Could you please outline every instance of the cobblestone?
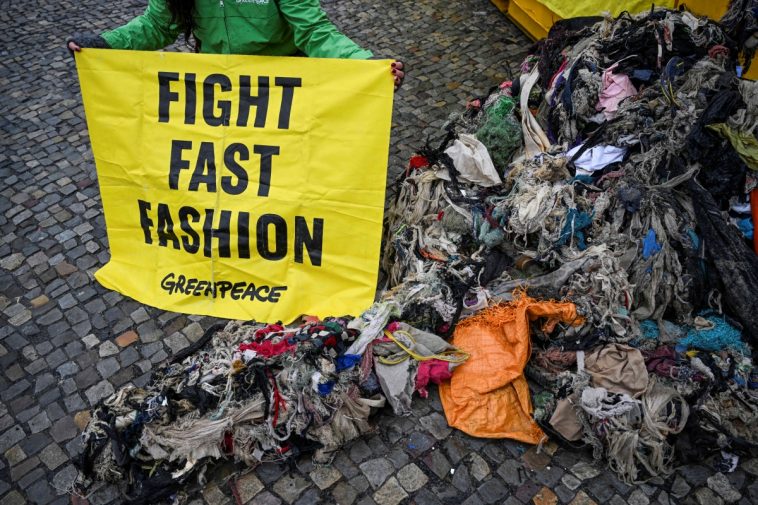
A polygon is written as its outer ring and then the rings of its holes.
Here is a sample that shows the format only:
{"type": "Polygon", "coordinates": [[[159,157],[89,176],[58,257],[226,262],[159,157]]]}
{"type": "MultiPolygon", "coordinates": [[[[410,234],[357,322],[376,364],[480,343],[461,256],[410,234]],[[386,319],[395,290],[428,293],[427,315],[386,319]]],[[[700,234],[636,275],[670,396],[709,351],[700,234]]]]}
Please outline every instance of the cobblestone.
{"type": "Polygon", "coordinates": [[[470,489],[472,484],[472,480],[468,468],[464,465],[460,465],[454,472],[452,479],[452,485],[462,493],[468,493],[470,489]]]}
{"type": "Polygon", "coordinates": [[[444,416],[436,412],[421,418],[420,421],[421,425],[433,436],[438,440],[443,440],[447,438],[452,431],[452,430],[448,425],[444,416]]]}
{"type": "Polygon", "coordinates": [[[243,503],[246,503],[256,496],[260,491],[264,489],[264,485],[261,482],[253,473],[249,473],[238,478],[235,483],[237,491],[243,503]]]}
{"type": "Polygon", "coordinates": [[[586,480],[591,479],[597,476],[602,472],[587,462],[579,462],[570,469],[571,473],[572,473],[578,478],[583,481],[586,480]]]}
{"type": "Polygon", "coordinates": [[[50,427],[51,423],[48,417],[46,412],[41,412],[29,420],[28,425],[31,433],[38,433],[50,427]]]}
{"type": "Polygon", "coordinates": [[[78,431],[72,417],[63,417],[54,424],[50,430],[50,434],[56,442],[62,442],[70,439],[77,435],[78,431]]]}
{"type": "Polygon", "coordinates": [[[338,481],[342,476],[337,468],[331,467],[320,467],[309,473],[310,477],[319,489],[324,490],[328,488],[338,481]]]}
{"type": "Polygon", "coordinates": [[[273,486],[273,490],[285,501],[291,504],[297,499],[308,486],[308,482],[303,478],[298,475],[294,476],[285,476],[278,480],[273,486]]]}
{"type": "Polygon", "coordinates": [[[736,502],[741,498],[741,494],[731,486],[729,481],[723,473],[717,473],[707,479],[708,487],[724,500],[727,503],[732,503],[736,502]]]}
{"type": "Polygon", "coordinates": [[[413,457],[418,457],[434,446],[435,440],[424,433],[418,432],[413,432],[405,443],[405,450],[413,457]]]}
{"type": "Polygon", "coordinates": [[[91,405],[96,405],[98,401],[114,393],[114,388],[112,384],[105,380],[103,380],[96,385],[87,390],[85,393],[91,405]]]}
{"type": "Polygon", "coordinates": [[[396,505],[409,496],[400,485],[395,477],[391,477],[373,496],[378,505],[396,505]]]}
{"type": "Polygon", "coordinates": [[[524,483],[526,479],[526,474],[522,464],[515,460],[507,460],[497,469],[497,474],[509,485],[513,487],[517,487],[524,483]]]}
{"type": "Polygon", "coordinates": [[[57,444],[53,444],[44,448],[40,453],[39,458],[49,470],[54,470],[67,461],[68,461],[68,457],[57,444]]]}
{"type": "Polygon", "coordinates": [[[504,498],[508,496],[508,489],[503,483],[503,482],[496,478],[492,478],[480,486],[477,491],[483,502],[487,504],[491,504],[501,502],[504,498]]]}
{"type": "Polygon", "coordinates": [[[348,484],[344,482],[341,482],[333,489],[332,494],[335,502],[339,505],[350,505],[354,502],[358,495],[357,491],[348,484]]]}
{"type": "Polygon", "coordinates": [[[368,480],[373,489],[379,488],[394,471],[394,468],[388,460],[384,458],[376,458],[363,463],[359,467],[368,480]]]}
{"type": "Polygon", "coordinates": [[[418,466],[413,463],[410,463],[399,471],[397,475],[398,481],[406,491],[413,492],[425,486],[428,481],[428,478],[418,466]]]}
{"type": "Polygon", "coordinates": [[[481,457],[476,453],[472,453],[470,457],[471,474],[477,481],[481,481],[487,477],[490,473],[490,469],[488,463],[481,457]]]}
{"type": "Polygon", "coordinates": [[[120,365],[114,357],[110,357],[101,361],[97,363],[96,367],[98,371],[105,380],[114,374],[120,369],[120,365]]]}
{"type": "Polygon", "coordinates": [[[27,457],[23,450],[20,446],[17,445],[7,450],[4,455],[9,465],[12,467],[23,461],[27,457]]]}

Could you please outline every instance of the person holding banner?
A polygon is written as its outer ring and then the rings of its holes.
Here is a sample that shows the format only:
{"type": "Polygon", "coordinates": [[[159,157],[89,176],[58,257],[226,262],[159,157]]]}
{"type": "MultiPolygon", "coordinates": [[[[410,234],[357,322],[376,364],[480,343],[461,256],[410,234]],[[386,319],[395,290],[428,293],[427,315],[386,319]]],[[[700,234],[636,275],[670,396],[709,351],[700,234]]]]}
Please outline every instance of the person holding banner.
{"type": "MultiPolygon", "coordinates": [[[[99,35],[75,35],[67,41],[68,50],[75,51],[88,47],[139,50],[158,50],[172,43],[182,33],[187,41],[194,36],[196,52],[219,54],[236,54],[274,56],[288,56],[303,54],[310,57],[367,59],[373,56],[371,52],[360,47],[339,31],[329,20],[317,0],[149,0],[146,11],[123,26],[99,35]]],[[[395,60],[390,68],[397,90],[404,78],[404,64],[395,60]]]]}

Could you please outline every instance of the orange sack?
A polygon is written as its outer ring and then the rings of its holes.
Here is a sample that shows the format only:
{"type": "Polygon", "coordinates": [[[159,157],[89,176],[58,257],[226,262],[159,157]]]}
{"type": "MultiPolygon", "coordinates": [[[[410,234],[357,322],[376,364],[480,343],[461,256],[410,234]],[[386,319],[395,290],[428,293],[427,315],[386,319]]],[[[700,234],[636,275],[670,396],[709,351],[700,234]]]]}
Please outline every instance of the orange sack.
{"type": "Polygon", "coordinates": [[[509,303],[495,306],[459,323],[453,335],[452,344],[470,355],[469,359],[454,370],[450,381],[440,384],[439,389],[448,424],[472,436],[487,438],[510,438],[535,445],[545,436],[532,417],[533,412],[529,390],[523,371],[530,356],[530,334],[529,323],[539,318],[548,318],[543,327],[549,332],[560,322],[578,325],[583,323],[573,303],[541,302],[523,295],[509,303]]]}

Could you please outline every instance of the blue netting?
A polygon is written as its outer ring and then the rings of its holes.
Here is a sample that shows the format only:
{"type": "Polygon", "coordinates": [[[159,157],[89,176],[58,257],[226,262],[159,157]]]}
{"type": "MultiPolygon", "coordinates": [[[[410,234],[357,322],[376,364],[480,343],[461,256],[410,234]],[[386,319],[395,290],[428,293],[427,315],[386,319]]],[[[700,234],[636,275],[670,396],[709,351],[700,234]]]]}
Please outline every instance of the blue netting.
{"type": "Polygon", "coordinates": [[[741,352],[744,354],[749,354],[749,350],[747,345],[742,340],[740,331],[732,326],[721,317],[714,315],[710,315],[705,318],[714,324],[714,328],[698,330],[694,328],[690,329],[685,337],[680,341],[680,345],[684,345],[688,348],[692,348],[709,351],[719,351],[727,349],[733,349],[741,352]]]}
{"type": "Polygon", "coordinates": [[[652,320],[645,320],[640,323],[641,334],[641,338],[652,340],[656,340],[659,338],[660,334],[658,326],[656,322],[652,320]]]}

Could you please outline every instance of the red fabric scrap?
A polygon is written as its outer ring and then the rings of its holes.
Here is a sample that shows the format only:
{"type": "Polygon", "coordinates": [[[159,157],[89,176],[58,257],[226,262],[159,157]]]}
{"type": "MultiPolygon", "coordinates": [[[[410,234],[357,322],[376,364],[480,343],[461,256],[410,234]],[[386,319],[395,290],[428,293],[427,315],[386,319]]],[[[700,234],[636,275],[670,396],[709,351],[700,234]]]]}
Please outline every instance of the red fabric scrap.
{"type": "Polygon", "coordinates": [[[708,50],[708,54],[711,59],[715,59],[718,55],[722,55],[728,58],[729,54],[729,49],[723,45],[715,45],[708,50]]]}
{"type": "Polygon", "coordinates": [[[280,394],[276,380],[270,370],[266,368],[267,375],[272,384],[273,392],[273,408],[272,427],[275,428],[279,417],[280,409],[285,410],[287,406],[284,397],[280,394]]]}
{"type": "Polygon", "coordinates": [[[480,109],[481,107],[481,100],[479,99],[474,99],[476,100],[469,101],[466,106],[467,110],[470,109],[480,109]]]}
{"type": "Polygon", "coordinates": [[[234,448],[234,442],[233,437],[231,432],[228,431],[224,433],[224,437],[222,443],[222,449],[227,456],[233,454],[234,448]]]}
{"type": "Polygon", "coordinates": [[[390,333],[393,333],[399,329],[400,329],[400,323],[396,321],[395,322],[391,322],[386,328],[390,333]]]}
{"type": "Polygon", "coordinates": [[[260,341],[269,334],[284,331],[285,328],[279,324],[272,324],[260,329],[255,331],[254,336],[255,340],[260,341]]]}
{"type": "Polygon", "coordinates": [[[415,388],[422,398],[428,398],[428,391],[426,388],[430,382],[437,384],[452,377],[448,362],[436,359],[431,359],[420,362],[417,373],[415,388]]]}
{"type": "Polygon", "coordinates": [[[275,356],[294,350],[296,346],[295,344],[289,344],[286,339],[276,343],[270,340],[259,342],[254,342],[247,344],[240,344],[239,349],[240,352],[251,350],[262,356],[269,358],[275,356]]]}
{"type": "Polygon", "coordinates": [[[426,167],[430,165],[429,160],[425,156],[419,155],[413,155],[409,161],[409,165],[411,169],[416,169],[426,167]]]}

